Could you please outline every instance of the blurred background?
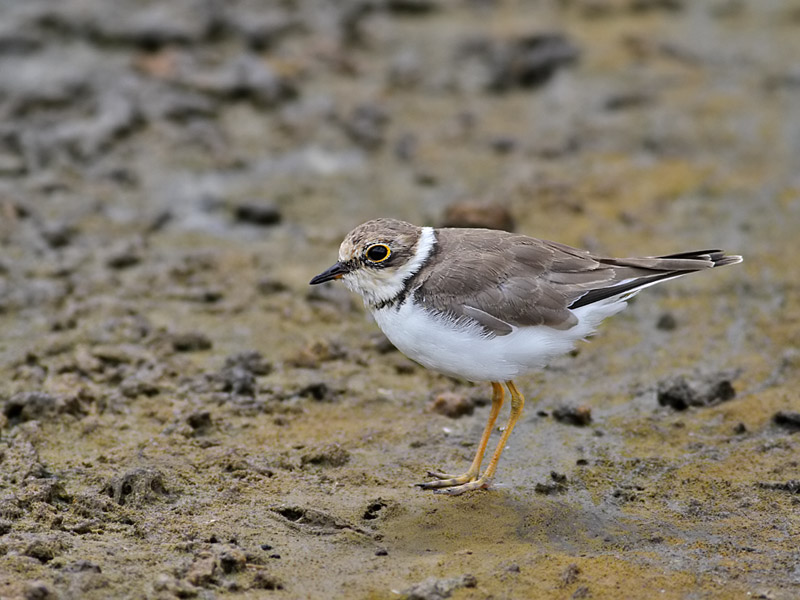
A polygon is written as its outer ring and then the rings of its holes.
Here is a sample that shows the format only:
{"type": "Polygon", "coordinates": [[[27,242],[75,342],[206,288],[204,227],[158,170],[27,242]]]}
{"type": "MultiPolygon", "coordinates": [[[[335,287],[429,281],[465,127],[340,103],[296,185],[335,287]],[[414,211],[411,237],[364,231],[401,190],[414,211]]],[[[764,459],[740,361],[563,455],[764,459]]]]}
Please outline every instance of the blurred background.
{"type": "Polygon", "coordinates": [[[352,0],[169,0],[4,0],[0,13],[0,598],[182,597],[389,598],[653,597],[796,597],[800,591],[798,483],[800,274],[795,256],[800,215],[800,4],[795,0],[352,0]],[[308,280],[335,261],[339,242],[352,227],[379,215],[435,226],[478,226],[512,230],[618,256],[657,255],[715,246],[745,256],[745,264],[676,281],[646,292],[589,344],[522,384],[531,401],[500,466],[494,491],[446,499],[409,488],[430,469],[459,470],[468,463],[486,418],[489,389],[428,373],[394,351],[342,286],[307,287],[308,280]]]}

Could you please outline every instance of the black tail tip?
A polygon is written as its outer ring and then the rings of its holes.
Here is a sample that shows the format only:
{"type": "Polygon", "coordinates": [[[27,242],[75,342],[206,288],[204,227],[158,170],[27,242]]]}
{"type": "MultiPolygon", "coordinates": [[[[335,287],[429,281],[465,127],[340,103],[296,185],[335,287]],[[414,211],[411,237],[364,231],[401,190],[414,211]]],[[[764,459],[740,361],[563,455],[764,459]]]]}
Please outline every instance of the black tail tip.
{"type": "Polygon", "coordinates": [[[713,263],[713,267],[720,267],[728,265],[737,264],[743,262],[743,257],[739,255],[725,255],[721,253],[719,257],[712,255],[711,259],[713,263]]]}

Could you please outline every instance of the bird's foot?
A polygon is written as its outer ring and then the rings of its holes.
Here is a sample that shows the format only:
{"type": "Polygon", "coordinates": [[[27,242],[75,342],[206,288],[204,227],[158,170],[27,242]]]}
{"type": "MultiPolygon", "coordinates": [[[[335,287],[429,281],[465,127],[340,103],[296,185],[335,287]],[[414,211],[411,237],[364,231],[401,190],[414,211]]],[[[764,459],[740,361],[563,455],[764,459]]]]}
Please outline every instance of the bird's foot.
{"type": "Polygon", "coordinates": [[[469,471],[460,476],[452,475],[439,472],[428,472],[428,476],[436,478],[433,481],[415,484],[419,487],[426,490],[434,490],[438,493],[445,493],[453,495],[457,495],[466,491],[483,487],[488,487],[489,482],[484,478],[479,478],[476,472],[469,471]]]}
{"type": "Polygon", "coordinates": [[[481,477],[461,484],[443,488],[434,489],[435,493],[451,495],[452,496],[459,495],[466,492],[481,489],[487,489],[490,485],[491,481],[485,477],[481,477]]]}

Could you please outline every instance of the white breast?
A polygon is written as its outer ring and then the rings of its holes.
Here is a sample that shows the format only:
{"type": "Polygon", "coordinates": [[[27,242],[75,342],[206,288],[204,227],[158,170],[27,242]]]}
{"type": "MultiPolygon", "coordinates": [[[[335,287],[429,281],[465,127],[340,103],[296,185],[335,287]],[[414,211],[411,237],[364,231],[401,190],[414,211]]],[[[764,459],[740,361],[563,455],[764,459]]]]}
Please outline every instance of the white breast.
{"type": "Polygon", "coordinates": [[[543,326],[513,328],[513,332],[505,336],[486,336],[482,328],[471,321],[456,322],[452,319],[426,311],[409,299],[397,309],[391,306],[372,312],[376,322],[392,343],[404,354],[427,368],[452,376],[474,381],[508,381],[528,372],[542,368],[552,359],[570,351],[578,341],[591,334],[603,319],[620,311],[627,305],[624,301],[613,299],[579,308],[573,311],[579,323],[568,330],[558,330],[543,326]]]}

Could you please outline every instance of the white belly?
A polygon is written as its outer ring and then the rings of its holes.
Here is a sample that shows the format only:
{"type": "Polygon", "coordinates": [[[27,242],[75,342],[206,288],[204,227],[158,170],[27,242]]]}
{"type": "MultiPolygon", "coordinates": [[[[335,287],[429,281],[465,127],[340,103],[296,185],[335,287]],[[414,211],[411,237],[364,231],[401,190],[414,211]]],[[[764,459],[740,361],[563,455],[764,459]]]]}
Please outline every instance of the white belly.
{"type": "Polygon", "coordinates": [[[429,369],[451,376],[474,381],[509,381],[522,374],[542,368],[552,359],[570,351],[576,342],[591,334],[603,319],[620,311],[627,305],[624,301],[615,300],[605,303],[598,303],[579,308],[573,311],[580,322],[570,330],[558,330],[543,326],[514,328],[513,332],[504,336],[487,337],[481,327],[473,323],[454,323],[451,319],[430,313],[416,306],[409,299],[398,310],[392,307],[383,308],[372,313],[379,326],[393,344],[405,355],[429,369]]]}

